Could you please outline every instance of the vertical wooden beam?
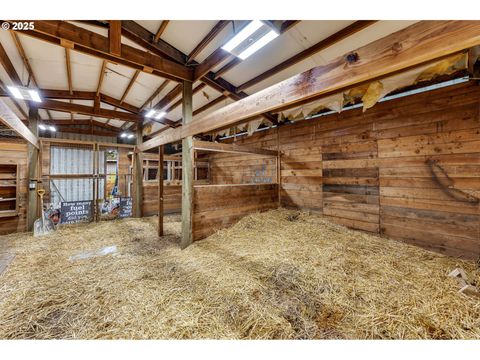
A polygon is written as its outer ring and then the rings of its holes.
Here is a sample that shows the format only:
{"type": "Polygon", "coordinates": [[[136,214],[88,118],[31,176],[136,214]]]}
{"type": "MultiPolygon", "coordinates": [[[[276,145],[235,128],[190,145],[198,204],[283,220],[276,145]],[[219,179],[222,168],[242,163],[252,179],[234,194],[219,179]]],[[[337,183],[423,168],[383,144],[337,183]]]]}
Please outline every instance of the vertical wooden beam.
{"type": "Polygon", "coordinates": [[[280,136],[279,132],[280,130],[278,126],[277,126],[276,130],[277,150],[276,164],[277,176],[278,196],[278,207],[281,207],[281,161],[280,140],[280,136]]]}
{"type": "Polygon", "coordinates": [[[158,229],[158,235],[163,237],[164,231],[163,223],[164,213],[164,198],[163,194],[164,190],[163,188],[164,182],[164,147],[162,144],[159,148],[159,152],[158,173],[157,173],[159,180],[158,203],[158,222],[159,220],[158,229]]]}
{"type": "Polygon", "coordinates": [[[119,20],[110,20],[109,23],[109,29],[108,33],[109,41],[109,50],[112,55],[121,56],[121,21],[119,20]]]}
{"type": "Polygon", "coordinates": [[[142,217],[143,190],[143,154],[138,150],[138,146],[142,144],[143,141],[142,136],[143,126],[139,123],[137,127],[136,136],[137,146],[134,152],[134,170],[135,174],[134,179],[134,194],[135,198],[133,199],[134,205],[134,216],[138,218],[142,217]]]}
{"type": "MultiPolygon", "coordinates": [[[[187,136],[182,141],[182,231],[181,248],[183,249],[189,246],[193,241],[193,195],[194,190],[193,186],[194,166],[193,162],[194,160],[193,136],[187,136]]],[[[192,110],[192,98],[193,94],[192,89],[192,82],[183,81],[182,125],[185,125],[191,122],[193,117],[192,110]]]]}
{"type": "Polygon", "coordinates": [[[97,202],[98,203],[99,178],[98,175],[98,153],[96,143],[92,143],[92,153],[93,157],[92,172],[93,175],[92,180],[92,221],[94,222],[98,222],[99,218],[97,202]]]}
{"type": "MultiPolygon", "coordinates": [[[[37,178],[38,180],[38,171],[39,149],[28,142],[27,154],[28,164],[28,184],[29,190],[28,190],[27,225],[27,231],[33,231],[33,225],[38,216],[38,197],[36,191],[38,187],[37,178]],[[34,188],[30,190],[30,183],[36,184],[34,188]]],[[[31,106],[29,109],[29,130],[38,138],[38,121],[39,119],[38,108],[31,106]]]]}

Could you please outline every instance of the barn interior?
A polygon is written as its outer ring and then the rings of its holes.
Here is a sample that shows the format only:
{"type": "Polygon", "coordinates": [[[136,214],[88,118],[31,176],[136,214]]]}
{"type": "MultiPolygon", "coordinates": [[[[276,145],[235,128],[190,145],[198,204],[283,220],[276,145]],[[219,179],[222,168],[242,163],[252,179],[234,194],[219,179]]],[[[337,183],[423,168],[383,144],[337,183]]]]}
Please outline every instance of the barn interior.
{"type": "Polygon", "coordinates": [[[346,20],[57,20],[6,21],[0,40],[0,339],[480,339],[480,21],[346,20]]]}

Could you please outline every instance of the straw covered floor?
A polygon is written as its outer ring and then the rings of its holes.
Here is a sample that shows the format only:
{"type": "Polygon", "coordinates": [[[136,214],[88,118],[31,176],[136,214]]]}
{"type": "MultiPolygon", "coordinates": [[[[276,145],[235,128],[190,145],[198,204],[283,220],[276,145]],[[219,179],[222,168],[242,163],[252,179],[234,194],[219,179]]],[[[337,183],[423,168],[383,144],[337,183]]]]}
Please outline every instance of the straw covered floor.
{"type": "Polygon", "coordinates": [[[480,272],[475,263],[447,257],[399,242],[352,230],[332,223],[317,215],[282,209],[246,216],[237,224],[183,250],[179,250],[180,220],[177,215],[166,219],[166,237],[157,238],[156,218],[127,219],[63,227],[53,234],[35,239],[29,234],[17,234],[0,237],[0,253],[15,254],[14,259],[0,276],[0,338],[85,339],[113,338],[134,339],[341,339],[424,339],[480,339],[480,300],[458,293],[457,281],[445,275],[457,267],[463,267],[473,285],[480,285],[480,272]]]}

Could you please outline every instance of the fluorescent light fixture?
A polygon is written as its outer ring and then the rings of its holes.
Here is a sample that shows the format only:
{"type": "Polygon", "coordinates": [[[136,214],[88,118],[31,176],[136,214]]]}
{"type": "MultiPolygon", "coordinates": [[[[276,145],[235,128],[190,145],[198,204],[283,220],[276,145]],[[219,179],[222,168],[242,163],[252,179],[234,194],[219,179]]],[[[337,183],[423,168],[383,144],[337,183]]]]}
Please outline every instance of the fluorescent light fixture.
{"type": "Polygon", "coordinates": [[[155,117],[157,119],[159,119],[165,116],[166,114],[166,112],[162,111],[163,112],[159,112],[155,117]]]}
{"type": "Polygon", "coordinates": [[[250,46],[238,55],[240,59],[244,60],[257,51],[263,47],[274,39],[279,36],[276,32],[272,30],[250,46]]]}
{"type": "Polygon", "coordinates": [[[15,98],[20,99],[24,99],[23,95],[22,94],[18,88],[16,87],[11,86],[7,86],[8,89],[12,94],[15,98]]]}
{"type": "Polygon", "coordinates": [[[39,124],[38,127],[42,130],[46,130],[47,128],[45,125],[41,124],[39,124]]]}
{"type": "Polygon", "coordinates": [[[49,126],[49,130],[53,132],[57,131],[55,130],[57,129],[53,126],[49,126]]]}
{"type": "Polygon", "coordinates": [[[133,134],[129,134],[128,137],[128,139],[130,139],[134,137],[134,135],[133,134]]]}
{"type": "Polygon", "coordinates": [[[151,109],[145,116],[147,117],[151,117],[155,114],[156,110],[155,109],[151,109]]]}
{"type": "Polygon", "coordinates": [[[28,88],[29,87],[15,86],[7,86],[8,89],[12,94],[15,98],[29,101],[40,102],[42,101],[40,96],[37,90],[28,88]]]}
{"type": "Polygon", "coordinates": [[[120,137],[123,138],[127,137],[127,134],[125,133],[121,133],[120,137]]]}
{"type": "Polygon", "coordinates": [[[258,20],[254,20],[251,22],[223,46],[222,45],[222,49],[230,52],[248,37],[261,27],[262,27],[263,23],[258,20]]]}
{"type": "Polygon", "coordinates": [[[32,101],[36,102],[40,102],[42,101],[37,91],[35,90],[29,90],[28,93],[29,93],[32,100],[32,101]]]}

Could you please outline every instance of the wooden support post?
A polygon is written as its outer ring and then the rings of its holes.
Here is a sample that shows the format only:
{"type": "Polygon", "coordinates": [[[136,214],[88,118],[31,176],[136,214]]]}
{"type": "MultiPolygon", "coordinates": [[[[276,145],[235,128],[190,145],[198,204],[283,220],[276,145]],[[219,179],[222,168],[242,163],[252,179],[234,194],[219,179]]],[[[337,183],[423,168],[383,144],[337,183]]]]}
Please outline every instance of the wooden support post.
{"type": "Polygon", "coordinates": [[[92,212],[93,216],[93,221],[98,222],[99,220],[98,202],[99,198],[99,183],[100,179],[99,174],[99,153],[97,144],[93,144],[93,160],[94,158],[93,165],[93,207],[94,207],[92,212]]]}
{"type": "Polygon", "coordinates": [[[135,197],[133,203],[134,201],[134,216],[138,218],[142,216],[143,190],[143,157],[142,152],[138,151],[138,145],[141,145],[143,141],[142,134],[142,127],[139,123],[137,126],[136,140],[137,138],[137,147],[133,155],[134,157],[134,193],[135,197]]]}
{"type": "MultiPolygon", "coordinates": [[[[182,141],[182,231],[181,248],[183,249],[190,245],[193,241],[193,178],[194,174],[193,167],[194,156],[193,141],[193,136],[187,136],[182,141]]],[[[182,121],[182,125],[186,125],[192,121],[192,82],[184,81],[183,84],[182,111],[183,120],[182,121]]]]}
{"type": "Polygon", "coordinates": [[[278,196],[278,207],[282,206],[281,205],[281,157],[280,144],[280,140],[279,127],[277,126],[276,130],[277,149],[276,168],[277,172],[277,176],[278,196]]]}
{"type": "MultiPolygon", "coordinates": [[[[38,198],[36,190],[39,185],[37,182],[38,176],[38,167],[39,149],[28,142],[28,188],[29,186],[28,195],[27,222],[27,230],[32,232],[34,222],[38,216],[38,198]],[[35,184],[35,188],[30,188],[30,184],[35,184]]],[[[38,138],[38,118],[39,120],[38,108],[34,107],[29,107],[29,129],[34,136],[38,138]]]]}
{"type": "Polygon", "coordinates": [[[158,222],[159,220],[158,229],[158,235],[163,237],[164,232],[163,225],[163,221],[164,211],[163,204],[164,200],[163,196],[164,172],[164,145],[159,146],[159,151],[158,174],[159,181],[158,202],[158,222]]]}

